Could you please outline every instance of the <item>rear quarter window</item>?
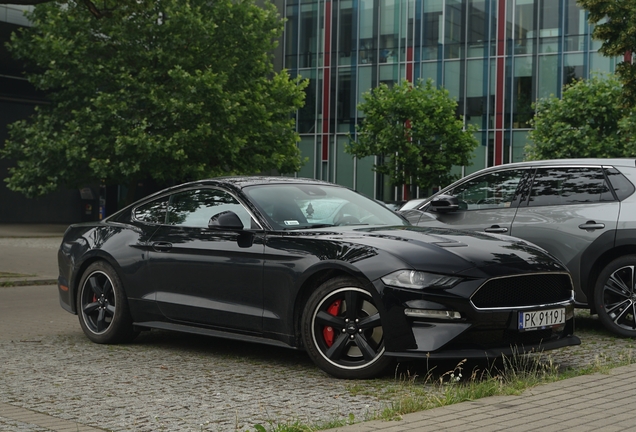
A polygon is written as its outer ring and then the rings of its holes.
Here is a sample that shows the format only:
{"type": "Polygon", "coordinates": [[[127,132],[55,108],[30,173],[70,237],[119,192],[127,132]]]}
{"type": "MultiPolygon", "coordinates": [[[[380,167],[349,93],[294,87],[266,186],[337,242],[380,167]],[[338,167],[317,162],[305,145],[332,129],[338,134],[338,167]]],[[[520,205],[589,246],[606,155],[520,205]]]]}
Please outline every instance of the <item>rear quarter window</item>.
{"type": "Polygon", "coordinates": [[[606,168],[605,172],[611,184],[611,186],[619,201],[621,201],[632,195],[634,193],[635,189],[634,185],[618,170],[615,168],[606,168]]]}

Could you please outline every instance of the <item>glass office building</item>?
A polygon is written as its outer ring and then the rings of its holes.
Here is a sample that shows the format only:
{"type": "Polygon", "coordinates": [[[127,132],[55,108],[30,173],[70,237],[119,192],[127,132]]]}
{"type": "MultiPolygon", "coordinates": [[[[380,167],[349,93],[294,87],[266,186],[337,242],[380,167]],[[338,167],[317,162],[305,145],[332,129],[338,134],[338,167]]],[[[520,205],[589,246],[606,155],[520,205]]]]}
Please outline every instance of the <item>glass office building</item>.
{"type": "MultiPolygon", "coordinates": [[[[388,187],[383,179],[372,171],[374,158],[356,159],[344,151],[349,134],[354,134],[362,113],[356,109],[363,94],[379,84],[432,78],[438,86],[444,86],[458,102],[458,110],[466,122],[480,128],[476,135],[480,145],[475,152],[472,166],[455,168],[463,175],[488,166],[523,160],[529,129],[529,120],[533,117],[532,102],[552,94],[560,96],[563,85],[577,78],[588,78],[593,72],[613,72],[617,60],[604,57],[597,52],[601,42],[592,40],[586,13],[573,0],[278,0],[277,4],[287,20],[282,45],[283,67],[310,80],[305,107],[297,113],[297,127],[301,137],[300,147],[303,155],[310,159],[297,175],[322,179],[349,186],[369,196],[385,200],[401,200],[401,189],[388,187]]],[[[429,191],[420,191],[423,197],[429,191]]]]}

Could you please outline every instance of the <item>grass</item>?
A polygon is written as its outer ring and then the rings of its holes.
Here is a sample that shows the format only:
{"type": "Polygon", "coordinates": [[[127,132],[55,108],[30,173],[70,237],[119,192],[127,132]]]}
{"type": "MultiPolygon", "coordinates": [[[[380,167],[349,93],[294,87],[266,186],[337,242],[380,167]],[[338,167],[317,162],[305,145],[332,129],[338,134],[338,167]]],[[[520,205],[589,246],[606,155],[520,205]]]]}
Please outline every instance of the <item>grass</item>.
{"type": "Polygon", "coordinates": [[[41,280],[29,280],[7,281],[0,281],[0,287],[4,287],[7,288],[11,287],[28,286],[37,286],[50,285],[54,285],[58,282],[53,279],[45,279],[41,280]]]}
{"type": "MultiPolygon", "coordinates": [[[[429,372],[423,383],[428,385],[397,400],[392,402],[380,413],[375,416],[376,419],[389,420],[399,420],[402,415],[415,412],[496,395],[518,395],[528,388],[544,383],[559,380],[559,369],[550,359],[544,359],[542,354],[526,356],[516,355],[509,358],[505,357],[485,369],[475,368],[465,372],[466,360],[459,363],[454,369],[437,376],[429,372]]],[[[405,379],[403,385],[408,387],[423,386],[413,379],[405,379]]]]}
{"type": "Polygon", "coordinates": [[[575,359],[572,364],[566,366],[556,362],[551,354],[542,353],[505,357],[490,365],[470,367],[466,360],[460,362],[453,368],[442,373],[436,373],[435,368],[426,370],[421,377],[413,370],[396,368],[394,378],[354,382],[347,388],[351,395],[374,396],[386,401],[386,406],[379,412],[368,413],[365,418],[353,418],[352,413],[346,420],[336,420],[310,425],[297,422],[259,424],[254,426],[254,432],[312,432],[372,420],[396,421],[406,414],[497,395],[518,395],[535,386],[578,376],[599,373],[607,373],[613,368],[635,363],[632,353],[633,340],[615,336],[602,329],[596,318],[589,315],[588,311],[577,311],[577,323],[582,323],[576,331],[587,346],[564,348],[566,358],[575,359]],[[595,353],[590,361],[590,353],[595,353]]]}
{"type": "Polygon", "coordinates": [[[31,275],[26,275],[14,273],[4,272],[0,272],[0,278],[8,278],[23,277],[27,277],[31,275]]]}
{"type": "Polygon", "coordinates": [[[30,286],[39,285],[47,285],[54,284],[58,281],[54,280],[43,280],[45,279],[37,280],[27,280],[23,278],[29,278],[34,277],[37,275],[29,274],[23,274],[4,272],[0,272],[0,287],[30,286]]]}

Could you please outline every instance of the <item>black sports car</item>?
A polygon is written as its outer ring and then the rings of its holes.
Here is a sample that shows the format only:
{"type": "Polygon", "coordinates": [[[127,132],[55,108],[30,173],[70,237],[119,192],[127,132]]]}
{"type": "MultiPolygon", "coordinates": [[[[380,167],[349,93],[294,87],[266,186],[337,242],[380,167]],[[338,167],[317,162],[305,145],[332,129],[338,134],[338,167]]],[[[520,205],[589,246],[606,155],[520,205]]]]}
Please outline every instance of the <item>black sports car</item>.
{"type": "Polygon", "coordinates": [[[581,343],[574,334],[572,280],[563,265],[539,248],[515,238],[443,229],[415,227],[386,207],[347,188],[315,180],[274,177],[234,177],[191,182],[156,193],[99,222],[70,225],[59,250],[59,291],[62,308],[79,315],[80,324],[87,337],[97,343],[129,342],[142,330],[165,329],[267,343],[305,350],[321,369],[339,378],[362,378],[376,376],[395,358],[471,358],[552,349],[581,343]]]}

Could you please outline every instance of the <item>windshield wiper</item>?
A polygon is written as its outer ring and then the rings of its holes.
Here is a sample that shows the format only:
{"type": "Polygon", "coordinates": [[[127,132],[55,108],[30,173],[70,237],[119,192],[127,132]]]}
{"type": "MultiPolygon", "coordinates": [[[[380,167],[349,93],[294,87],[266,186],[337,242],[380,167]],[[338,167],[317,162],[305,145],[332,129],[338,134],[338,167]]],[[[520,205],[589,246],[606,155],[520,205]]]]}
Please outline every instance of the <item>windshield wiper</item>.
{"type": "Polygon", "coordinates": [[[336,225],[332,224],[322,223],[324,224],[313,224],[305,225],[289,226],[281,228],[281,230],[286,231],[294,231],[310,229],[317,228],[332,227],[336,225]]]}

